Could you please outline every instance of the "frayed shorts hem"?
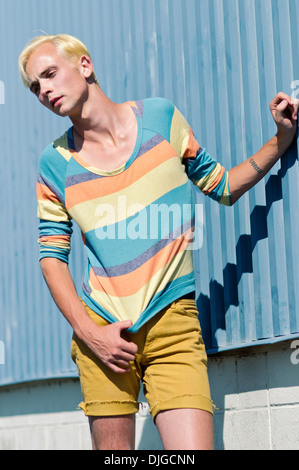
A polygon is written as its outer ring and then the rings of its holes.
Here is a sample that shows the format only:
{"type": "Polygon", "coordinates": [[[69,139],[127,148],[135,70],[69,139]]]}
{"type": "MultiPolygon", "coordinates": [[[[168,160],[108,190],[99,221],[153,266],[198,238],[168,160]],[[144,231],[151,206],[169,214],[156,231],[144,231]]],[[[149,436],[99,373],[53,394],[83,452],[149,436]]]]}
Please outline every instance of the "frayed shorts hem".
{"type": "Polygon", "coordinates": [[[86,416],[117,416],[121,415],[134,414],[139,411],[139,405],[132,401],[122,402],[109,402],[93,401],[88,402],[82,402],[77,406],[84,411],[86,416]]]}
{"type": "Polygon", "coordinates": [[[214,416],[214,405],[211,399],[199,394],[197,395],[183,395],[171,398],[165,402],[161,403],[157,403],[153,405],[153,407],[149,410],[154,421],[159,412],[163,411],[167,411],[173,409],[197,409],[208,412],[214,416]]]}
{"type": "MultiPolygon", "coordinates": [[[[155,403],[150,409],[150,413],[154,421],[159,412],[174,409],[186,409],[191,408],[206,411],[213,415],[214,413],[214,404],[210,399],[202,395],[199,394],[195,396],[189,395],[185,395],[174,397],[162,403],[155,403]]],[[[118,416],[130,414],[136,414],[139,410],[139,404],[132,401],[120,402],[111,402],[91,401],[89,402],[81,402],[78,407],[83,410],[86,416],[118,416]]]]}

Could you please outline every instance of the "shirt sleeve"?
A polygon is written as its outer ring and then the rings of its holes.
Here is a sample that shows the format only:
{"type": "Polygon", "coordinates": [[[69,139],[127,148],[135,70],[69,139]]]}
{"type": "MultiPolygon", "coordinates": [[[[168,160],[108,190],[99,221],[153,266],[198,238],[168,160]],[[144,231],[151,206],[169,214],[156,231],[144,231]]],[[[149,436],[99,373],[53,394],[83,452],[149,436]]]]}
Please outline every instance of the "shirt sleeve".
{"type": "Polygon", "coordinates": [[[72,224],[71,218],[66,209],[64,204],[63,191],[61,182],[62,168],[59,169],[59,158],[54,166],[56,169],[56,173],[51,162],[51,153],[49,153],[49,160],[48,162],[45,154],[41,157],[40,169],[37,181],[37,216],[39,219],[39,234],[38,241],[40,248],[40,260],[47,257],[53,257],[68,263],[71,244],[72,224]]]}
{"type": "Polygon", "coordinates": [[[175,107],[172,121],[170,138],[172,143],[185,166],[188,177],[198,189],[219,203],[230,206],[231,204],[231,198],[229,186],[229,177],[228,173],[223,166],[210,156],[206,150],[200,146],[195,137],[193,131],[181,113],[175,107]]]}

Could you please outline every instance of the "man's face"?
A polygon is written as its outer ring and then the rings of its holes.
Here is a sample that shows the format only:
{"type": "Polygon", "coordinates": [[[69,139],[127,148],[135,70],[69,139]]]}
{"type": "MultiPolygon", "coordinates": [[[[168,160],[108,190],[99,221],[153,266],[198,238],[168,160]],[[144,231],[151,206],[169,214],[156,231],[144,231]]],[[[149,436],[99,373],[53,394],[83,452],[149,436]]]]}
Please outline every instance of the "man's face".
{"type": "Polygon", "coordinates": [[[42,104],[56,114],[62,116],[67,116],[71,117],[75,112],[80,112],[80,108],[87,97],[87,83],[84,74],[84,67],[81,66],[80,60],[76,63],[72,63],[61,53],[59,53],[54,45],[50,43],[44,43],[38,47],[31,55],[27,63],[26,70],[30,83],[30,89],[37,97],[42,104]]]}

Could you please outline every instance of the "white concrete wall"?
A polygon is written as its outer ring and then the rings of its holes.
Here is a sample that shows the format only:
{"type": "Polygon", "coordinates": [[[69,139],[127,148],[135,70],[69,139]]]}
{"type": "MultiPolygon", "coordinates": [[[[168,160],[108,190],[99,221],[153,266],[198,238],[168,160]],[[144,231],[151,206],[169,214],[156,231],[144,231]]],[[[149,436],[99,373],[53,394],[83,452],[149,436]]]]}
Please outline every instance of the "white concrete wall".
{"type": "Polygon", "coordinates": [[[299,365],[294,360],[293,341],[266,347],[261,351],[254,353],[250,350],[243,354],[210,359],[210,379],[213,399],[217,408],[215,415],[215,447],[221,449],[247,450],[245,449],[286,450],[299,449],[299,365]]]}
{"type": "MultiPolygon", "coordinates": [[[[213,400],[216,406],[215,417],[215,448],[229,450],[262,449],[266,450],[293,449],[299,450],[299,366],[294,359],[294,351],[291,347],[293,342],[288,342],[258,350],[209,358],[209,371],[213,400]]],[[[81,400],[79,383],[74,380],[26,385],[0,389],[0,450],[12,449],[17,450],[46,450],[91,449],[87,420],[82,412],[76,409],[77,403],[81,400]]],[[[136,445],[137,449],[152,450],[162,449],[159,436],[150,416],[146,412],[137,414],[137,426],[136,445]]]]}
{"type": "MultiPolygon", "coordinates": [[[[75,411],[71,412],[65,412],[29,415],[0,418],[0,450],[91,450],[91,446],[88,423],[85,417],[81,411],[75,411]]],[[[136,448],[150,450],[157,450],[162,449],[157,431],[149,416],[143,416],[137,415],[136,448]]]]}

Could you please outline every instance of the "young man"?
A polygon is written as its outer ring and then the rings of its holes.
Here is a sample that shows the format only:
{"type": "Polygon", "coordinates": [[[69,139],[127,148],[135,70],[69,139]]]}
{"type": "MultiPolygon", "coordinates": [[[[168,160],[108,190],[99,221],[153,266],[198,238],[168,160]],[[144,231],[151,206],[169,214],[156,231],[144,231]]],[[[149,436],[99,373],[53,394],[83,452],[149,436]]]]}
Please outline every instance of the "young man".
{"type": "Polygon", "coordinates": [[[189,179],[203,192],[221,203],[231,205],[265,175],[291,144],[297,128],[297,107],[286,94],[280,92],[269,105],[277,127],[277,134],[251,158],[229,171],[213,160],[198,144],[189,125],[174,105],[163,99],[154,99],[118,104],[111,101],[102,91],[97,81],[89,53],[81,41],[67,35],[37,37],[22,52],[19,63],[23,80],[43,105],[59,116],[68,116],[73,125],[64,135],[46,148],[41,158],[37,189],[40,226],[41,268],[55,302],[74,330],[72,356],[78,367],[84,401],[81,406],[89,418],[94,449],[134,449],[135,414],[138,410],[139,383],[141,379],[153,418],[158,428],[165,449],[213,449],[213,411],[207,374],[207,358],[202,340],[194,297],[195,283],[190,245],[194,224],[194,207],[189,179]],[[87,265],[79,298],[67,266],[73,218],[80,226],[87,255],[87,265]],[[175,208],[173,217],[157,217],[162,207],[175,208]]]}

